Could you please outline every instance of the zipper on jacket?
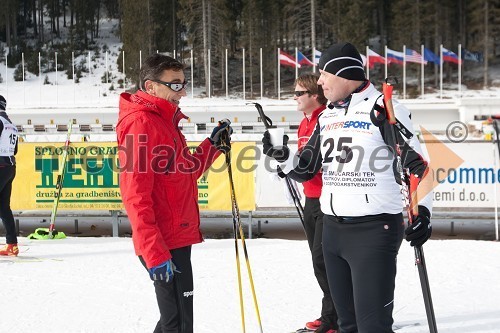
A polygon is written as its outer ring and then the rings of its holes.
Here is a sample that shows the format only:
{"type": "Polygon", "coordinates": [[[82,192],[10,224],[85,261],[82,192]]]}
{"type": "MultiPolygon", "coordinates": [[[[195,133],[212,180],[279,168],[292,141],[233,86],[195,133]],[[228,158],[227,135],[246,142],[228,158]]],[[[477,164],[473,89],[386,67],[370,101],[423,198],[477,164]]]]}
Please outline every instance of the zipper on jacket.
{"type": "Polygon", "coordinates": [[[334,212],[333,205],[333,195],[331,192],[330,197],[330,207],[332,211],[332,214],[337,217],[338,217],[336,213],[334,212]]]}

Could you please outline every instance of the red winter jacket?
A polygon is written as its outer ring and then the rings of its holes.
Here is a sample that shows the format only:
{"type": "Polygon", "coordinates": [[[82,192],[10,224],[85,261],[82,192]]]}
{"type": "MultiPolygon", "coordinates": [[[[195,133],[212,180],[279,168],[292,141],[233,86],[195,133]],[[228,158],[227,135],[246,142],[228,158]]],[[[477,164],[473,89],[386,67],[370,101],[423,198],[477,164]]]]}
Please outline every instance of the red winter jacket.
{"type": "MultiPolygon", "coordinates": [[[[299,126],[298,131],[298,146],[299,152],[306,145],[310,137],[313,133],[317,124],[318,117],[321,112],[327,107],[323,105],[312,112],[310,119],[304,117],[299,126]]],[[[319,198],[321,194],[322,184],[322,175],[320,170],[311,180],[302,183],[304,190],[305,196],[309,198],[319,198]]]]}
{"type": "Polygon", "coordinates": [[[190,153],[187,147],[185,138],[178,128],[179,121],[186,117],[177,106],[165,100],[138,91],[136,94],[122,93],[120,97],[118,124],[116,128],[119,148],[120,182],[121,195],[132,227],[132,236],[136,254],[143,256],[148,268],[160,265],[171,258],[170,250],[202,242],[202,236],[199,228],[200,220],[199,213],[197,180],[220,154],[207,138],[196,148],[195,153],[190,153]]]}

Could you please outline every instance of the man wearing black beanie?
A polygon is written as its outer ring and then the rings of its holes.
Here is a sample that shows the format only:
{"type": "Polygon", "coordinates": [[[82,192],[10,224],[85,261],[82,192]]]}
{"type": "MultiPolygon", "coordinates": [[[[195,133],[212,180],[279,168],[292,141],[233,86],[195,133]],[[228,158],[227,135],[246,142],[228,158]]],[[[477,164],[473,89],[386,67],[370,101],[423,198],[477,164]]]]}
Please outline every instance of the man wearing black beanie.
{"type": "MultiPolygon", "coordinates": [[[[336,81],[322,87],[325,91],[325,96],[336,105],[340,106],[344,103],[348,102],[352,93],[358,89],[358,91],[364,88],[368,83],[365,78],[365,74],[360,54],[352,44],[349,43],[335,44],[329,47],[321,56],[318,66],[319,71],[322,75],[320,79],[327,77],[336,81]],[[327,76],[323,73],[332,74],[327,76]]],[[[322,84],[318,81],[320,85],[322,84]]]]}
{"type": "MultiPolygon", "coordinates": [[[[298,154],[281,160],[280,171],[296,181],[302,182],[309,179],[322,169],[323,189],[320,197],[321,209],[324,214],[323,225],[323,252],[331,294],[338,314],[339,333],[392,333],[396,263],[396,258],[404,233],[411,246],[421,246],[431,235],[430,213],[432,206],[432,191],[419,201],[419,213],[412,225],[405,230],[402,212],[401,174],[396,169],[396,156],[393,152],[392,126],[385,118],[385,108],[382,95],[365,77],[362,60],[356,48],[351,43],[339,43],[331,46],[323,53],[319,62],[320,77],[318,81],[331,104],[319,117],[315,131],[304,148],[298,154]]],[[[414,133],[408,109],[394,101],[395,115],[399,123],[406,131],[397,131],[396,139],[402,150],[403,167],[421,180],[428,169],[428,162],[423,156],[419,142],[414,133]]],[[[276,155],[276,150],[289,149],[264,146],[264,152],[271,156],[289,156],[285,153],[276,155]]]]}
{"type": "Polygon", "coordinates": [[[15,158],[14,156],[17,152],[18,132],[16,126],[14,126],[5,112],[7,103],[4,97],[0,95],[0,215],[6,231],[6,245],[0,249],[0,255],[5,256],[17,256],[19,252],[15,227],[15,223],[10,206],[10,200],[12,188],[12,183],[16,174],[15,158]]]}

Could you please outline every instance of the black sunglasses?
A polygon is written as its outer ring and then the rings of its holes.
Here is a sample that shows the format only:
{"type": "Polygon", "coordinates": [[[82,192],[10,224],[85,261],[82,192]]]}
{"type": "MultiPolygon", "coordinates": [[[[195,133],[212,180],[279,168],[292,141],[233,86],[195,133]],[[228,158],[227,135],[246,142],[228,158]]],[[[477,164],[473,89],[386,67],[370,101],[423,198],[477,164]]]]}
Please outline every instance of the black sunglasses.
{"type": "Polygon", "coordinates": [[[153,79],[149,81],[152,81],[161,84],[168,87],[172,90],[176,92],[178,92],[187,87],[188,83],[187,81],[181,82],[183,83],[173,82],[166,82],[159,80],[153,80],[153,79]]]}
{"type": "Polygon", "coordinates": [[[310,94],[310,92],[306,90],[307,91],[294,91],[294,95],[297,97],[299,97],[307,93],[310,94]]]}

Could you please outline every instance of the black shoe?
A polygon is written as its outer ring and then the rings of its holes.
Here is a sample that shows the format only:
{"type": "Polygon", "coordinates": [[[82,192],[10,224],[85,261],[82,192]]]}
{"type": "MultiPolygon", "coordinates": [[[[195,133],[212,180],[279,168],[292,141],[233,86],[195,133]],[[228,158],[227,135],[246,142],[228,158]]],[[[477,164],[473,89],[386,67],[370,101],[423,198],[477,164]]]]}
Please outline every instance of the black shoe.
{"type": "Polygon", "coordinates": [[[314,333],[337,333],[337,330],[333,328],[331,324],[323,322],[319,328],[314,331],[314,333]]]}

